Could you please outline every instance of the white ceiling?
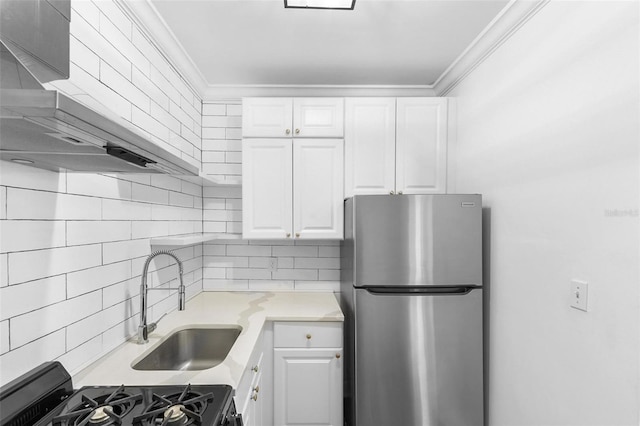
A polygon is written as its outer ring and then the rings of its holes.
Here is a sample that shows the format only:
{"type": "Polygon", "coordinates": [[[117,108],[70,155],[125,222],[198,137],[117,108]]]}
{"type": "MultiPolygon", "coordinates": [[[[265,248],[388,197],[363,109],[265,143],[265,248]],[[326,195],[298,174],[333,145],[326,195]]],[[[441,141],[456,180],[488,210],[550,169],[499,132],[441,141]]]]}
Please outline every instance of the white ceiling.
{"type": "Polygon", "coordinates": [[[354,11],[284,9],[283,0],[150,0],[209,85],[432,85],[509,1],[503,0],[357,0],[354,11]]]}

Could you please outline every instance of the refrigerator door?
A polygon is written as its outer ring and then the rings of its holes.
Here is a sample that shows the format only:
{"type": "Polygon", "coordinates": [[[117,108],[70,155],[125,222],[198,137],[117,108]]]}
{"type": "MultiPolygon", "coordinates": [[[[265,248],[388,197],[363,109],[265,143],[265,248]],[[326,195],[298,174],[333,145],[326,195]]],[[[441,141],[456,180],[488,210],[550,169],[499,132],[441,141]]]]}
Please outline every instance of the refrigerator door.
{"type": "Polygon", "coordinates": [[[347,217],[347,223],[353,220],[354,287],[391,286],[421,286],[430,285],[443,286],[482,285],[482,260],[481,195],[437,195],[412,195],[392,196],[366,195],[356,196],[346,203],[353,203],[351,217],[347,217]]]}
{"type": "Polygon", "coordinates": [[[399,293],[379,293],[363,289],[355,289],[356,322],[355,327],[356,342],[355,369],[356,426],[371,426],[407,425],[412,426],[483,426],[483,362],[482,289],[472,289],[459,294],[399,293]]]}

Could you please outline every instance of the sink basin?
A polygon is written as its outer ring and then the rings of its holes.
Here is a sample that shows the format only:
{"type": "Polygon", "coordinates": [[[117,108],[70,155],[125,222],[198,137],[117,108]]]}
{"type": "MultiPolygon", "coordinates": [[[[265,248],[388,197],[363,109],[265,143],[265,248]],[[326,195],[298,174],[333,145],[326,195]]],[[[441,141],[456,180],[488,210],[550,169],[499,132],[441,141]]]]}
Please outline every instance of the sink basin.
{"type": "Polygon", "coordinates": [[[132,368],[136,370],[204,370],[220,364],[227,356],[242,329],[240,326],[229,326],[223,327],[186,328],[174,332],[165,338],[153,349],[141,359],[133,364],[132,368]]]}

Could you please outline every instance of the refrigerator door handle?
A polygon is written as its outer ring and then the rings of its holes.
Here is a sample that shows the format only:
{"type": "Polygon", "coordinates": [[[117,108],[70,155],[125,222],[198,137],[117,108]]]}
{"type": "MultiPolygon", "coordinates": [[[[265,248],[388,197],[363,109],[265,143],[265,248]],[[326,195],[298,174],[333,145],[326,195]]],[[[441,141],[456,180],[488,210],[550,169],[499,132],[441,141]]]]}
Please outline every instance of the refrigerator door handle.
{"type": "Polygon", "coordinates": [[[443,287],[431,286],[429,287],[387,287],[365,288],[367,292],[373,295],[438,295],[442,296],[451,295],[464,295],[479,287],[470,286],[452,287],[443,287]]]}

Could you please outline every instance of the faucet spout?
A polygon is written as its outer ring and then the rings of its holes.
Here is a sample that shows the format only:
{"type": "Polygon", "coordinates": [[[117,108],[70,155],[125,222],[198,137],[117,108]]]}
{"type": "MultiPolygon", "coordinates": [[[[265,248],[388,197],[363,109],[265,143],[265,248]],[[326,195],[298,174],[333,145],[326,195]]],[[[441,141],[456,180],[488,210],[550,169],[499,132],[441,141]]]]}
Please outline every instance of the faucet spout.
{"type": "Polygon", "coordinates": [[[143,267],[141,284],[140,289],[140,322],[138,330],[138,343],[143,344],[148,342],[148,334],[156,329],[158,321],[147,325],[147,302],[149,290],[178,290],[178,310],[185,310],[186,296],[185,287],[183,281],[183,265],[180,259],[172,252],[165,250],[161,250],[152,253],[148,256],[143,267]],[[147,277],[149,266],[152,259],[160,255],[166,255],[172,257],[176,262],[178,266],[179,288],[148,288],[147,277]]]}

